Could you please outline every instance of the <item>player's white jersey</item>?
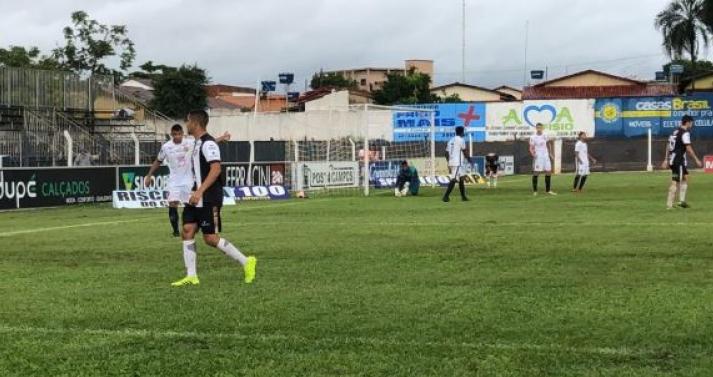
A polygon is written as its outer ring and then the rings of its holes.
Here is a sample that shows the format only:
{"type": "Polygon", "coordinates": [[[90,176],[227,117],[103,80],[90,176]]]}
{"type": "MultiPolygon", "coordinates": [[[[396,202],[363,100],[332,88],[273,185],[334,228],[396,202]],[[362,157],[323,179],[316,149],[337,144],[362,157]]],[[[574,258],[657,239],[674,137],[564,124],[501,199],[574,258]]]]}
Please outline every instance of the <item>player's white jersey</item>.
{"type": "Polygon", "coordinates": [[[163,144],[157,158],[161,162],[166,163],[169,167],[170,172],[168,185],[171,187],[182,186],[192,186],[194,181],[191,161],[193,149],[195,143],[194,139],[184,137],[181,143],[176,144],[172,139],[163,144]]]}
{"type": "Polygon", "coordinates": [[[547,136],[543,133],[542,135],[533,134],[530,138],[529,143],[534,149],[535,156],[549,156],[548,147],[548,140],[547,136]]]}
{"type": "Polygon", "coordinates": [[[577,141],[575,145],[575,154],[577,157],[577,164],[583,164],[588,165],[589,163],[588,150],[588,144],[582,141],[577,141]]]}
{"type": "Polygon", "coordinates": [[[455,136],[449,140],[447,145],[447,149],[449,156],[448,167],[459,167],[464,164],[463,157],[463,152],[466,148],[465,142],[462,136],[455,136]]]}

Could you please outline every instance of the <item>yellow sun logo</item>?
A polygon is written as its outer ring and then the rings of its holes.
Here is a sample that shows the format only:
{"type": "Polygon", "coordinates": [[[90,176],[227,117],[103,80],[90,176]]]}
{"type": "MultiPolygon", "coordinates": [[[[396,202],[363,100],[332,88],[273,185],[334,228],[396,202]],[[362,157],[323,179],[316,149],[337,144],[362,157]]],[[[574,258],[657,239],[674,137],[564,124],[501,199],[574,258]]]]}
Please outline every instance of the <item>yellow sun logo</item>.
{"type": "Polygon", "coordinates": [[[604,121],[608,123],[611,123],[619,119],[619,112],[620,112],[619,108],[616,104],[612,103],[606,103],[601,109],[601,116],[604,121]]]}

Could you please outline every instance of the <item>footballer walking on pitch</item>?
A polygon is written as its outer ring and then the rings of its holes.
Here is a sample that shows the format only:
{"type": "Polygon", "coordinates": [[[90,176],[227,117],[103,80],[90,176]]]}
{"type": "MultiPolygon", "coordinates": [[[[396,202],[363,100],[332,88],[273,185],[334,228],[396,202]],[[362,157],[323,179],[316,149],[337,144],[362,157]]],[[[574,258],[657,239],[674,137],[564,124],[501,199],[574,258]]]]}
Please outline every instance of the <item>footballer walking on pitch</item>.
{"type": "Polygon", "coordinates": [[[196,110],[189,113],[187,119],[187,125],[188,131],[195,139],[191,162],[194,178],[193,191],[183,212],[183,254],[187,275],[182,279],[171,284],[174,286],[193,285],[199,284],[196,268],[196,252],[195,233],[201,229],[205,243],[219,249],[228,256],[237,261],[243,266],[245,283],[251,283],[255,277],[257,260],[254,256],[247,257],[231,243],[218,235],[221,229],[221,219],[220,212],[223,200],[223,184],[221,180],[221,162],[220,151],[213,137],[207,133],[206,128],[209,118],[207,113],[203,110],[196,110]]]}
{"type": "Polygon", "coordinates": [[[541,123],[537,123],[536,128],[536,133],[530,137],[529,146],[529,151],[533,159],[533,172],[532,181],[533,195],[537,195],[538,191],[538,183],[539,175],[544,172],[545,174],[545,180],[546,192],[551,195],[557,195],[551,189],[551,173],[552,169],[551,158],[548,145],[549,141],[543,131],[544,127],[541,123]]]}
{"type": "Polygon", "coordinates": [[[463,201],[468,201],[465,190],[465,168],[464,164],[470,160],[464,139],[464,127],[459,126],[455,128],[456,136],[450,139],[447,145],[446,153],[450,174],[450,181],[443,198],[444,203],[450,201],[450,194],[458,181],[461,197],[463,201]]]}
{"type": "Polygon", "coordinates": [[[575,145],[576,173],[573,186],[573,192],[582,192],[583,188],[590,173],[590,161],[596,164],[596,160],[588,154],[587,136],[585,132],[579,132],[578,136],[578,140],[575,145]]]}
{"type": "MultiPolygon", "coordinates": [[[[153,179],[153,175],[160,166],[164,162],[168,165],[170,174],[166,188],[168,192],[169,212],[169,218],[175,238],[179,236],[179,224],[178,208],[180,204],[188,202],[194,181],[191,159],[195,140],[191,137],[184,137],[183,128],[178,124],[174,124],[171,129],[171,137],[172,139],[163,144],[156,159],[153,163],[144,179],[144,184],[147,188],[153,179]]],[[[225,140],[229,140],[231,134],[227,133],[215,140],[219,142],[225,140]]]]}
{"type": "Polygon", "coordinates": [[[497,188],[497,183],[499,164],[499,156],[495,153],[490,153],[485,156],[486,163],[485,167],[486,171],[486,176],[488,180],[488,188],[497,188]]]}
{"type": "Polygon", "coordinates": [[[691,116],[687,115],[682,117],[681,125],[675,130],[669,138],[664,160],[662,164],[663,169],[667,166],[672,170],[672,181],[669,187],[667,202],[667,208],[672,210],[677,190],[679,193],[679,206],[682,208],[688,208],[689,206],[686,201],[686,195],[688,186],[687,153],[691,155],[699,167],[702,167],[702,163],[691,146],[691,142],[690,131],[693,126],[694,121],[691,116]]]}

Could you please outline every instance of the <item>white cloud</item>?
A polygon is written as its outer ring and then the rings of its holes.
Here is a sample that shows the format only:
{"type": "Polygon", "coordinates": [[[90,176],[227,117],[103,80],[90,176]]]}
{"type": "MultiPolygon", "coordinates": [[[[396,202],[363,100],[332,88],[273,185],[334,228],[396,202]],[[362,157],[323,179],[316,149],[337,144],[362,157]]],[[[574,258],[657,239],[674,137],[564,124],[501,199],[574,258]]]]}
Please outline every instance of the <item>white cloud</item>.
{"type": "MultiPolygon", "coordinates": [[[[461,74],[461,0],[323,0],[277,1],[221,0],[206,2],[171,0],[144,1],[132,0],[99,2],[86,0],[57,1],[40,0],[3,4],[3,21],[0,25],[0,45],[37,45],[46,51],[61,43],[61,28],[68,23],[71,11],[82,9],[103,22],[127,25],[138,52],[136,66],[147,60],[168,64],[195,63],[206,68],[215,82],[251,85],[259,78],[272,78],[282,71],[295,71],[299,83],[321,68],[330,69],[363,66],[401,66],[406,58],[434,59],[436,69],[436,81],[440,83],[457,80],[461,74]]],[[[649,79],[665,60],[660,45],[660,35],[653,27],[653,18],[666,4],[667,0],[507,0],[493,1],[467,0],[467,79],[474,84],[488,86],[501,84],[521,85],[523,74],[525,21],[529,20],[528,68],[549,68],[554,76],[590,67],[649,79]],[[637,59],[618,61],[612,60],[637,56],[648,56],[637,59]],[[586,65],[575,64],[601,61],[605,63],[586,65]]]]}

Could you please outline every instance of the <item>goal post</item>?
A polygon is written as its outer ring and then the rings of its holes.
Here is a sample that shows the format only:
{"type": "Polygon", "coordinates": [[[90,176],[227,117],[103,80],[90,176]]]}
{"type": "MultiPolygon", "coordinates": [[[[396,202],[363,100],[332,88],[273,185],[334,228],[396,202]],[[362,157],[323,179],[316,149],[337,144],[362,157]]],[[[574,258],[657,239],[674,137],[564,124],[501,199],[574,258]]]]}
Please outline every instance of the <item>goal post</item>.
{"type": "Polygon", "coordinates": [[[302,136],[285,144],[289,150],[286,154],[292,167],[290,180],[293,191],[313,196],[329,194],[372,195],[394,187],[398,176],[401,161],[407,161],[418,170],[423,185],[435,186],[437,181],[434,177],[439,173],[436,161],[435,124],[436,110],[417,106],[384,106],[367,104],[345,106],[324,111],[304,112],[302,124],[290,125],[301,128],[298,133],[302,136]]]}

